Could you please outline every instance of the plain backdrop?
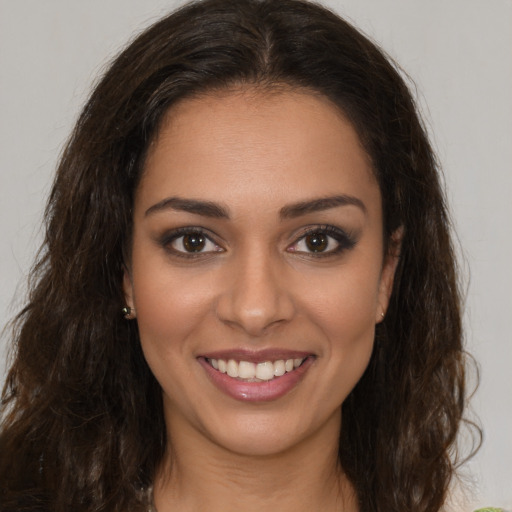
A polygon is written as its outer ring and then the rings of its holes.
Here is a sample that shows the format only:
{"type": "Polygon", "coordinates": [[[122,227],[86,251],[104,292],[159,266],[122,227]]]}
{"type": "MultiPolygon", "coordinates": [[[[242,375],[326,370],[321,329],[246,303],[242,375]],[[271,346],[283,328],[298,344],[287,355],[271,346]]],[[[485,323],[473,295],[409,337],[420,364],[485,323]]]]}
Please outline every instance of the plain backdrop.
{"type": "MultiPolygon", "coordinates": [[[[470,510],[487,504],[512,508],[512,336],[510,331],[512,275],[512,0],[332,0],[322,2],[352,21],[389,53],[415,82],[414,89],[444,170],[447,192],[461,249],[461,265],[467,287],[465,319],[467,346],[479,362],[481,382],[471,404],[484,427],[484,443],[478,454],[465,468],[466,503],[455,508],[470,510]]],[[[23,304],[25,279],[41,239],[40,220],[59,153],[93,82],[112,56],[137,32],[182,2],[165,0],[0,0],[0,325],[4,326],[23,304]]],[[[5,377],[4,355],[0,357],[0,383],[5,377]]],[[[0,345],[0,356],[8,343],[5,334],[0,345]]]]}

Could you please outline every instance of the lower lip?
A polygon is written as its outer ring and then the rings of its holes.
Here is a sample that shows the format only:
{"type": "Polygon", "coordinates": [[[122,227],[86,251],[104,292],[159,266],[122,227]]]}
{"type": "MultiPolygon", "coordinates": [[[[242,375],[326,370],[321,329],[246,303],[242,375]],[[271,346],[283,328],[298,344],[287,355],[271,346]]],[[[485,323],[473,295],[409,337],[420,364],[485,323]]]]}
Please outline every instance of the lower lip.
{"type": "Polygon", "coordinates": [[[309,357],[297,368],[292,371],[268,381],[258,382],[247,382],[233,378],[228,375],[216,370],[207,362],[205,358],[201,357],[197,360],[204,368],[208,376],[215,385],[219,389],[229,396],[237,400],[253,402],[261,402],[277,400],[289,392],[296,387],[310,367],[313,361],[313,357],[309,357]]]}

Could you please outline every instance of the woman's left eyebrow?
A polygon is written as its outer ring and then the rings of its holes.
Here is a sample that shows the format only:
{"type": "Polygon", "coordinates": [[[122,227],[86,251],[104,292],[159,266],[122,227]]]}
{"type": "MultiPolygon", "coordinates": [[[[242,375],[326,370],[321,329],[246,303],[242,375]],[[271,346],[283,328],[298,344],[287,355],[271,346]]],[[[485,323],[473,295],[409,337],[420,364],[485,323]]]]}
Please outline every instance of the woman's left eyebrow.
{"type": "Polygon", "coordinates": [[[367,209],[364,203],[358,197],[347,195],[336,195],[333,196],[304,201],[284,206],[279,212],[281,219],[289,219],[299,217],[308,214],[342,206],[352,205],[361,209],[367,215],[367,209]]]}

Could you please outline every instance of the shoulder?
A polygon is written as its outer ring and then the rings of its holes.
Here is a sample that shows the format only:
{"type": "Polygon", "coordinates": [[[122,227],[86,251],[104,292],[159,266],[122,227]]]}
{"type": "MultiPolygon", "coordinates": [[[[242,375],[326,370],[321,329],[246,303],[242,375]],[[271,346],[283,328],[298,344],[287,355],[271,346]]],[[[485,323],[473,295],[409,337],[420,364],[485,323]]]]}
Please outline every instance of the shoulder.
{"type": "Polygon", "coordinates": [[[475,512],[509,512],[501,508],[487,507],[476,510],[475,512]]]}

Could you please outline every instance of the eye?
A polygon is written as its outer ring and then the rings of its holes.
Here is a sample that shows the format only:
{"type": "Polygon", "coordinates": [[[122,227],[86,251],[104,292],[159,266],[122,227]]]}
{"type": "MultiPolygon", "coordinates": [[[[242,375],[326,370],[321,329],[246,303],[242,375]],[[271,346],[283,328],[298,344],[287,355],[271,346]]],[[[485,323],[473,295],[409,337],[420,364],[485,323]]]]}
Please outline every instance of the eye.
{"type": "Polygon", "coordinates": [[[327,256],[336,254],[346,249],[352,248],[356,243],[354,239],[342,230],[333,226],[322,226],[308,229],[295,243],[288,247],[289,252],[308,254],[316,256],[327,256]]]}
{"type": "Polygon", "coordinates": [[[209,238],[203,231],[194,229],[181,229],[171,234],[164,242],[164,245],[175,253],[185,256],[192,256],[206,253],[219,252],[223,251],[223,249],[209,238]]]}
{"type": "Polygon", "coordinates": [[[304,236],[295,243],[293,247],[295,252],[301,252],[322,253],[334,251],[339,246],[339,242],[324,232],[319,231],[317,232],[311,233],[304,236]]]}

